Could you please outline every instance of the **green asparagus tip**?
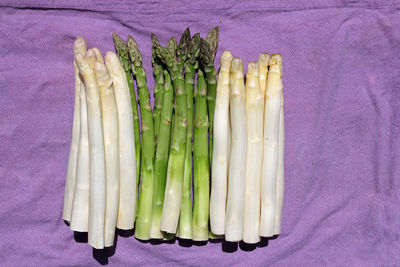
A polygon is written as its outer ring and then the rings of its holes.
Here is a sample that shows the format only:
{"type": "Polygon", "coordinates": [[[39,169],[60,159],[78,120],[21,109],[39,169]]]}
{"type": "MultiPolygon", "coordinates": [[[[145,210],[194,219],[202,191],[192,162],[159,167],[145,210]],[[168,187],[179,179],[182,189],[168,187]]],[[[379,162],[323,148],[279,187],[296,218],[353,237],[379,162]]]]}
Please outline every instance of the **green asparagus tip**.
{"type": "Polygon", "coordinates": [[[217,49],[218,45],[219,34],[219,30],[218,26],[211,30],[205,39],[202,39],[201,44],[201,50],[200,55],[202,62],[208,65],[209,64],[213,64],[217,49]]]}
{"type": "Polygon", "coordinates": [[[183,60],[185,60],[186,55],[187,55],[191,38],[191,36],[189,28],[186,28],[186,29],[183,33],[180,39],[179,43],[178,56],[183,57],[182,61],[183,60]]]}
{"type": "Polygon", "coordinates": [[[157,46],[154,51],[155,53],[156,58],[161,62],[166,65],[166,66],[171,67],[175,59],[175,55],[171,56],[168,50],[165,48],[161,46],[157,46]]]}
{"type": "Polygon", "coordinates": [[[161,45],[160,44],[159,40],[158,39],[153,32],[152,34],[151,32],[152,44],[153,49],[157,46],[161,45]]]}
{"type": "Polygon", "coordinates": [[[201,37],[200,44],[200,55],[199,53],[200,59],[203,65],[210,65],[213,61],[212,54],[210,48],[210,46],[207,41],[206,41],[202,38],[201,37]]]}
{"type": "Polygon", "coordinates": [[[178,47],[176,38],[175,37],[171,37],[166,46],[168,53],[169,51],[170,56],[176,56],[178,47]]]}
{"type": "Polygon", "coordinates": [[[141,66],[142,64],[142,57],[140,52],[138,48],[138,45],[136,41],[133,37],[129,35],[128,38],[128,49],[131,61],[137,67],[141,66]]]}
{"type": "Polygon", "coordinates": [[[200,33],[196,33],[191,39],[189,46],[189,62],[194,65],[195,65],[196,61],[200,51],[200,33]]]}
{"type": "Polygon", "coordinates": [[[114,32],[113,33],[113,39],[115,48],[118,55],[122,63],[124,70],[127,71],[131,69],[129,62],[129,56],[126,44],[125,43],[121,37],[119,36],[114,32]]]}

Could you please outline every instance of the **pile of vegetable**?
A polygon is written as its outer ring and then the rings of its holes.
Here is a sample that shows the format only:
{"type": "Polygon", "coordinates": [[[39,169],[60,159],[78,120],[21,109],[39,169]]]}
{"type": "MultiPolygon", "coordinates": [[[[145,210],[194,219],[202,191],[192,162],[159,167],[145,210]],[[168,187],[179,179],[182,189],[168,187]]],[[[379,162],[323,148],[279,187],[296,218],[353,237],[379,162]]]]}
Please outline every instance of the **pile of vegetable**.
{"type": "Polygon", "coordinates": [[[74,45],[75,102],[72,135],[65,189],[63,217],[73,231],[88,232],[88,244],[97,249],[113,246],[116,228],[126,230],[134,229],[135,238],[142,240],[156,239],[167,240],[176,238],[205,241],[211,238],[222,238],[234,242],[242,240],[247,243],[258,243],[261,237],[270,237],[280,233],[284,183],[284,128],[282,82],[282,57],[278,54],[261,54],[257,62],[249,62],[245,78],[241,59],[233,57],[229,50],[222,53],[218,78],[214,62],[218,44],[218,26],[203,39],[198,32],[191,37],[189,29],[185,30],[178,42],[173,36],[164,47],[152,33],[152,68],[155,85],[153,90],[148,89],[146,71],[142,64],[142,55],[135,39],[129,35],[126,42],[114,32],[113,37],[116,53],[109,51],[104,57],[98,48],[87,49],[86,41],[81,37],[76,38],[74,45]],[[154,106],[149,102],[154,92],[154,106]]]}

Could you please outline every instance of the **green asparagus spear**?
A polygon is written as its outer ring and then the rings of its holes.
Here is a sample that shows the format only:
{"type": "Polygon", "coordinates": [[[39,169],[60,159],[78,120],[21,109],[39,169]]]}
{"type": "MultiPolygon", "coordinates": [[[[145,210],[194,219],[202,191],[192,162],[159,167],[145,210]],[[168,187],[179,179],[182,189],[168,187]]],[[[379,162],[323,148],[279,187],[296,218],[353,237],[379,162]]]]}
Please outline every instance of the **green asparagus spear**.
{"type": "Polygon", "coordinates": [[[155,239],[167,237],[160,230],[160,226],[164,197],[167,174],[167,168],[170,138],[171,126],[173,107],[173,90],[170,77],[169,72],[165,70],[163,71],[164,79],[164,85],[163,91],[164,91],[162,108],[161,113],[160,128],[159,126],[160,133],[158,143],[156,148],[155,165],[155,174],[152,210],[150,237],[155,239]]]}
{"type": "Polygon", "coordinates": [[[200,241],[208,240],[209,198],[209,169],[208,148],[207,144],[208,140],[208,130],[209,124],[207,112],[207,102],[206,98],[207,92],[204,76],[202,70],[199,69],[195,95],[195,118],[194,141],[194,187],[193,210],[193,225],[192,236],[193,240],[200,241]]]}
{"type": "Polygon", "coordinates": [[[151,222],[154,176],[154,160],[155,150],[154,129],[153,116],[150,101],[150,95],[147,87],[145,70],[142,65],[142,58],[135,40],[130,35],[128,38],[128,48],[129,54],[132,64],[133,73],[136,80],[138,90],[141,116],[142,120],[142,135],[141,178],[139,200],[135,228],[135,237],[142,240],[148,240],[150,236],[150,226],[151,222]]]}
{"type": "Polygon", "coordinates": [[[209,33],[206,38],[201,40],[201,44],[200,55],[202,65],[205,73],[207,86],[207,98],[209,121],[209,158],[210,164],[212,161],[213,141],[212,136],[213,124],[215,104],[216,92],[216,85],[217,87],[216,78],[216,72],[214,64],[214,61],[218,45],[218,41],[219,31],[218,27],[214,27],[209,33]]]}
{"type": "Polygon", "coordinates": [[[175,103],[174,107],[175,115],[175,121],[172,134],[172,141],[170,147],[167,175],[167,181],[164,200],[160,229],[168,233],[176,233],[180,210],[182,194],[182,186],[184,171],[185,152],[187,127],[187,103],[186,94],[183,77],[183,69],[190,40],[190,33],[188,28],[182,35],[178,48],[175,37],[168,42],[167,49],[160,46],[156,47],[156,55],[167,67],[170,73],[173,84],[175,96],[175,103]]]}
{"type": "MultiPolygon", "coordinates": [[[[113,37],[115,48],[125,71],[126,76],[128,83],[130,91],[134,124],[135,151],[136,155],[136,174],[137,188],[139,182],[140,172],[141,154],[140,131],[139,118],[138,109],[138,105],[134,88],[133,81],[131,74],[131,70],[132,70],[130,61],[129,57],[128,48],[124,41],[115,33],[113,33],[113,37]]],[[[138,198],[138,192],[136,196],[138,198]]]]}
{"type": "Polygon", "coordinates": [[[158,144],[159,134],[160,120],[162,105],[164,91],[163,90],[164,79],[162,66],[159,61],[156,57],[155,52],[155,47],[160,45],[158,40],[154,34],[152,34],[152,58],[153,74],[155,81],[154,93],[155,101],[153,116],[155,131],[154,131],[156,146],[158,144]]]}
{"type": "Polygon", "coordinates": [[[200,34],[196,33],[192,38],[189,47],[188,60],[185,65],[185,90],[187,94],[187,116],[188,120],[187,126],[186,145],[185,162],[183,184],[183,190],[181,208],[178,231],[180,235],[176,234],[181,238],[190,239],[192,238],[192,214],[191,191],[192,162],[192,143],[193,131],[192,133],[193,125],[193,94],[195,75],[198,68],[198,63],[197,59],[200,47],[200,34]]]}

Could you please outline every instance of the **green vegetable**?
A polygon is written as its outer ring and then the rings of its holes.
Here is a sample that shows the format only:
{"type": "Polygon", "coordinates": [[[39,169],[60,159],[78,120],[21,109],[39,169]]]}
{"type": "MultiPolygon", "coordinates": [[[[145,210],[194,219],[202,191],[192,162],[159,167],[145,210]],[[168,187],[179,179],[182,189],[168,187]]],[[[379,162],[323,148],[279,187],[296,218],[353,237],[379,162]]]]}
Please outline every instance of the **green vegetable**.
{"type": "Polygon", "coordinates": [[[195,118],[194,141],[194,189],[193,212],[193,233],[192,231],[193,240],[201,241],[208,240],[209,198],[209,167],[208,148],[207,144],[208,138],[208,131],[209,123],[207,113],[207,102],[206,98],[207,90],[202,70],[199,69],[195,95],[195,118]]]}
{"type": "Polygon", "coordinates": [[[210,165],[212,162],[213,141],[212,136],[213,124],[215,104],[217,82],[216,81],[216,72],[214,64],[214,61],[218,45],[218,41],[219,31],[218,27],[214,27],[209,33],[205,39],[201,39],[201,43],[200,56],[202,65],[205,73],[207,86],[207,98],[209,121],[209,159],[210,165]]]}
{"type": "Polygon", "coordinates": [[[152,34],[152,58],[153,74],[155,81],[154,94],[155,102],[153,116],[155,131],[154,133],[156,145],[158,145],[158,141],[160,133],[159,129],[160,125],[160,121],[161,113],[163,102],[163,96],[164,92],[163,87],[164,81],[163,68],[155,54],[155,48],[160,45],[158,40],[154,34],[152,34]]]}
{"type": "Polygon", "coordinates": [[[198,63],[197,58],[199,53],[200,43],[200,34],[196,33],[192,38],[189,47],[188,60],[185,67],[185,90],[187,94],[187,125],[186,145],[185,162],[183,184],[183,188],[181,208],[179,222],[179,237],[187,239],[192,239],[192,213],[191,190],[192,164],[192,143],[193,131],[192,133],[193,125],[193,94],[195,75],[198,68],[198,63]]]}
{"type": "Polygon", "coordinates": [[[161,111],[161,117],[159,131],[163,134],[159,135],[158,143],[156,148],[155,165],[154,190],[153,194],[152,215],[150,235],[151,238],[165,238],[165,234],[160,231],[160,226],[162,211],[164,200],[164,195],[166,183],[168,158],[170,139],[171,125],[173,109],[173,90],[170,77],[168,71],[164,70],[163,73],[164,79],[163,92],[164,90],[163,99],[163,103],[161,111]]]}
{"type": "Polygon", "coordinates": [[[150,236],[150,230],[152,207],[154,176],[154,160],[155,150],[154,127],[153,116],[150,101],[150,96],[146,82],[146,74],[142,64],[142,58],[135,40],[130,35],[128,38],[128,49],[132,65],[133,74],[135,75],[138,90],[142,123],[142,141],[141,170],[141,178],[139,200],[135,228],[135,237],[142,240],[148,240],[150,236]]]}
{"type": "Polygon", "coordinates": [[[175,96],[175,103],[174,108],[175,114],[173,131],[168,164],[167,179],[160,229],[168,233],[176,233],[180,210],[182,194],[182,185],[184,173],[185,150],[186,146],[187,120],[187,102],[183,76],[183,69],[190,40],[190,33],[188,28],[183,34],[180,41],[179,47],[177,46],[176,39],[172,37],[165,48],[158,46],[155,51],[157,56],[167,67],[170,73],[173,84],[175,96]]]}
{"type": "MultiPolygon", "coordinates": [[[[134,136],[135,142],[136,164],[136,176],[137,188],[139,182],[140,172],[141,154],[140,131],[139,117],[138,110],[138,105],[134,88],[133,81],[131,74],[132,69],[131,65],[127,46],[125,42],[115,33],[113,33],[113,37],[115,48],[119,57],[125,72],[128,83],[130,94],[132,106],[133,119],[134,123],[134,136]]],[[[138,189],[136,192],[138,193],[138,189]]]]}

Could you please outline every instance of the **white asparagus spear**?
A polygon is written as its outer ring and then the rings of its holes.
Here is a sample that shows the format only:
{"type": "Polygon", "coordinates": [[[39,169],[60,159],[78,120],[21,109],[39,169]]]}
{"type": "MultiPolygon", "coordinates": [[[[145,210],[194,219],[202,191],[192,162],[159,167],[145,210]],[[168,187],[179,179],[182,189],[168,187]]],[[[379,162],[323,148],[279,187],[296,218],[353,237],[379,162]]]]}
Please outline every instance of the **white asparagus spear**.
{"type": "MultiPolygon", "coordinates": [[[[279,147],[278,164],[277,171],[276,194],[276,209],[275,216],[274,233],[275,235],[280,234],[281,230],[281,219],[283,203],[284,195],[284,118],[283,95],[283,91],[281,97],[280,117],[279,126],[279,147]]],[[[271,57],[270,64],[278,64],[280,68],[281,72],[281,78],[282,76],[282,56],[279,54],[273,54],[271,57]]]]}
{"type": "Polygon", "coordinates": [[[95,71],[100,91],[102,109],[103,127],[105,151],[106,179],[106,202],[105,217],[104,236],[105,248],[114,245],[115,229],[118,215],[119,195],[119,151],[118,128],[118,115],[113,85],[111,78],[104,64],[104,63],[98,61],[95,65],[95,71]]]}
{"type": "Polygon", "coordinates": [[[261,211],[260,236],[269,237],[274,235],[274,229],[276,205],[276,183],[278,160],[279,153],[278,149],[279,137],[279,125],[282,89],[281,72],[279,65],[275,64],[270,65],[267,82],[266,97],[264,120],[264,144],[263,165],[263,169],[261,191],[261,211]]]}
{"type": "Polygon", "coordinates": [[[261,54],[260,54],[258,59],[259,69],[259,74],[260,88],[263,98],[262,108],[263,112],[263,116],[264,116],[265,108],[265,95],[266,87],[268,72],[268,68],[270,59],[270,55],[267,53],[263,53],[261,54]]]}
{"type": "MultiPolygon", "coordinates": [[[[263,96],[265,96],[266,86],[268,71],[268,67],[270,59],[270,55],[267,53],[264,53],[260,54],[258,59],[259,69],[259,75],[260,89],[263,96]]],[[[263,105],[264,107],[264,102],[263,105]]]]}
{"type": "Polygon", "coordinates": [[[92,48],[92,49],[96,56],[96,61],[100,63],[103,63],[104,65],[104,61],[103,56],[100,50],[101,49],[99,49],[96,47],[92,48]]]}
{"type": "Polygon", "coordinates": [[[250,62],[247,67],[246,80],[246,106],[247,128],[247,145],[246,168],[245,193],[243,223],[243,242],[255,244],[260,241],[259,232],[260,206],[260,189],[262,169],[263,141],[263,106],[264,98],[261,90],[260,90],[259,67],[258,63],[254,62],[250,62]]]}
{"type": "Polygon", "coordinates": [[[230,112],[231,134],[231,144],[229,168],[228,192],[225,225],[225,240],[233,242],[242,240],[243,218],[244,195],[246,164],[246,122],[245,99],[245,89],[243,73],[243,62],[238,58],[233,58],[231,63],[230,98],[230,112]]]}
{"type": "Polygon", "coordinates": [[[119,134],[119,148],[120,180],[120,187],[119,208],[117,222],[117,228],[125,230],[132,229],[134,225],[136,212],[136,161],[134,137],[133,119],[130,93],[128,84],[124,70],[117,55],[110,51],[106,53],[105,60],[107,69],[113,81],[113,82],[118,114],[119,134]]]}
{"type": "MultiPolygon", "coordinates": [[[[231,143],[231,129],[230,116],[228,115],[227,123],[228,135],[228,140],[227,157],[227,167],[229,171],[229,161],[230,157],[231,143]]],[[[230,111],[228,108],[228,113],[229,115],[230,111]]],[[[229,175],[227,175],[228,177],[229,180],[229,175]]]]}
{"type": "MultiPolygon", "coordinates": [[[[81,84],[82,82],[79,76],[79,71],[74,59],[75,85],[75,93],[74,114],[73,119],[72,138],[71,143],[68,163],[66,176],[65,191],[64,198],[63,219],[70,222],[71,217],[73,201],[75,185],[76,175],[76,168],[78,153],[79,142],[80,128],[80,112],[79,99],[81,84]]],[[[74,56],[79,53],[86,54],[87,46],[85,39],[81,37],[77,37],[74,43],[74,56]]]]}
{"type": "Polygon", "coordinates": [[[70,225],[71,230],[81,232],[88,232],[89,205],[89,183],[90,185],[89,176],[89,146],[88,133],[87,116],[86,93],[85,88],[83,82],[81,82],[80,99],[80,127],[79,146],[77,163],[76,176],[75,191],[74,195],[73,206],[70,225]]]}
{"type": "Polygon", "coordinates": [[[96,56],[92,50],[89,50],[84,58],[83,54],[79,54],[75,57],[79,70],[83,77],[86,90],[86,97],[88,121],[89,153],[89,172],[90,176],[89,201],[89,215],[88,238],[88,244],[97,249],[101,249],[104,248],[104,225],[105,203],[105,164],[104,145],[101,110],[100,94],[94,70],[90,65],[90,64],[96,56]]]}
{"type": "Polygon", "coordinates": [[[214,143],[213,152],[212,173],[210,204],[210,224],[212,233],[219,235],[223,235],[225,231],[225,211],[227,192],[228,157],[228,148],[230,144],[228,124],[229,118],[229,90],[230,70],[232,58],[232,55],[230,51],[224,51],[220,59],[221,65],[218,78],[214,116],[214,122],[213,137],[214,143]]]}
{"type": "Polygon", "coordinates": [[[280,120],[279,125],[279,145],[278,164],[277,171],[276,194],[276,209],[275,218],[274,231],[274,235],[280,234],[281,230],[282,210],[283,206],[284,194],[284,118],[283,97],[282,93],[281,100],[280,120]]]}

